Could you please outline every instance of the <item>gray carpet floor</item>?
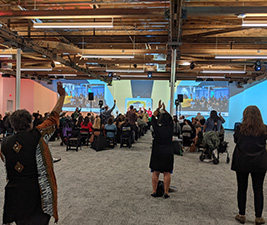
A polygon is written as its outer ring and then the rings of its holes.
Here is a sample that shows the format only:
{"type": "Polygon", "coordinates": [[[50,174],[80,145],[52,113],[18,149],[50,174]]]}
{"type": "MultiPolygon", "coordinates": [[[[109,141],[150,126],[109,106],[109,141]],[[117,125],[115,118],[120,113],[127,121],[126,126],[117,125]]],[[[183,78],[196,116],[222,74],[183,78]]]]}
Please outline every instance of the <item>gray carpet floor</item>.
{"type": "MultiPolygon", "coordinates": [[[[111,150],[97,152],[92,149],[85,147],[78,151],[70,151],[66,152],[65,147],[61,147],[58,141],[50,143],[52,155],[63,159],[54,165],[58,184],[58,191],[59,225],[166,225],[213,225],[217,224],[224,225],[230,225],[239,224],[233,219],[237,212],[236,193],[236,184],[235,173],[230,170],[230,164],[226,164],[226,154],[221,155],[220,163],[216,165],[206,162],[200,162],[198,153],[185,152],[183,157],[175,155],[175,166],[171,185],[177,187],[178,191],[170,194],[170,199],[154,198],[150,196],[152,191],[150,170],[148,166],[150,158],[152,137],[149,132],[130,148],[132,149],[117,147],[111,150]]],[[[254,215],[253,196],[250,181],[248,190],[247,213],[247,224],[254,224],[254,215]]],[[[2,221],[2,211],[5,181],[5,171],[3,163],[0,163],[0,221],[2,221]]],[[[229,152],[233,152],[234,145],[232,136],[234,132],[226,131],[226,140],[230,143],[229,152]]],[[[264,188],[267,194],[267,188],[265,183],[264,188]]],[[[263,216],[267,214],[265,208],[263,216]]],[[[52,219],[50,224],[54,224],[52,219]]]]}

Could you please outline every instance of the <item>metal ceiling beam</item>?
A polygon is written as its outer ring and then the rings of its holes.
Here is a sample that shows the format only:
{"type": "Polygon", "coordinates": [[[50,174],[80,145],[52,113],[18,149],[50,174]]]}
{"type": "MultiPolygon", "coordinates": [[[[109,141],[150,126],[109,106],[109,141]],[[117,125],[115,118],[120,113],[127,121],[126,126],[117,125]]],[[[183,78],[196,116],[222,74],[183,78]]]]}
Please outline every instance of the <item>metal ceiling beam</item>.
{"type": "Polygon", "coordinates": [[[209,17],[213,16],[218,17],[224,16],[222,17],[229,16],[234,16],[238,14],[253,13],[262,13],[267,11],[267,6],[258,6],[254,7],[250,6],[242,7],[239,6],[235,7],[210,7],[192,7],[188,6],[187,9],[187,16],[190,17],[209,17]]]}
{"type": "Polygon", "coordinates": [[[68,19],[89,18],[124,18],[139,17],[152,18],[156,18],[160,16],[164,17],[164,13],[165,9],[146,9],[116,8],[114,9],[88,9],[62,10],[39,10],[17,11],[0,11],[0,19],[10,19],[14,18],[19,19],[68,19]]]}
{"type": "Polygon", "coordinates": [[[86,74],[92,78],[100,79],[100,77],[89,70],[82,67],[78,66],[71,62],[64,59],[56,54],[53,53],[53,52],[46,49],[42,48],[35,44],[30,40],[28,40],[20,36],[11,30],[7,27],[3,25],[0,29],[0,36],[4,38],[14,42],[20,46],[23,46],[32,50],[51,59],[59,62],[65,65],[66,66],[70,67],[77,71],[81,72],[84,74],[86,74]]]}
{"type": "MultiPolygon", "coordinates": [[[[90,18],[125,18],[136,17],[153,18],[157,17],[161,15],[163,18],[165,9],[134,9],[117,8],[113,9],[91,9],[85,10],[81,9],[73,10],[39,10],[17,11],[0,11],[0,19],[10,19],[14,18],[19,19],[33,19],[37,18],[42,19],[51,19],[90,18]]],[[[218,17],[223,16],[235,16],[236,14],[253,13],[261,13],[267,11],[267,6],[251,7],[252,6],[243,7],[237,6],[239,7],[192,7],[188,6],[187,9],[187,17],[207,17],[214,16],[218,17]]]]}
{"type": "MultiPolygon", "coordinates": [[[[129,35],[104,35],[86,36],[82,34],[80,35],[69,35],[69,32],[67,35],[71,42],[79,42],[81,41],[81,37],[84,37],[84,41],[90,43],[98,44],[99,43],[111,43],[109,44],[116,43],[128,43],[132,44],[132,42],[129,37],[129,35]]],[[[135,36],[135,43],[142,43],[155,42],[166,43],[168,40],[168,36],[160,35],[154,35],[150,37],[149,35],[149,37],[145,35],[137,35],[139,36],[135,36]]],[[[59,35],[52,33],[48,33],[50,34],[42,35],[38,34],[38,35],[31,34],[31,37],[35,39],[39,37],[43,40],[44,37],[48,38],[51,37],[56,37],[59,35]]]]}
{"type": "Polygon", "coordinates": [[[210,36],[211,35],[223,34],[227,33],[232,32],[243,30],[247,30],[247,28],[243,27],[239,27],[241,26],[233,28],[220,29],[218,30],[205,32],[196,34],[184,35],[183,36],[184,39],[195,37],[195,38],[198,37],[210,36]]]}

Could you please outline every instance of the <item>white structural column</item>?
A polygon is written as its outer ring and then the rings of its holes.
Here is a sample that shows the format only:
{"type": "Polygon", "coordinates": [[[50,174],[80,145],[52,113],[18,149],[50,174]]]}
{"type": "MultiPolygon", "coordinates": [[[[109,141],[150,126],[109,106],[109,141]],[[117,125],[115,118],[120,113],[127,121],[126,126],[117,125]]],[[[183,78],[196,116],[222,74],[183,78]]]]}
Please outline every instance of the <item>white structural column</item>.
{"type": "Polygon", "coordinates": [[[20,94],[21,78],[21,49],[19,48],[17,49],[16,62],[16,110],[20,109],[20,94]]]}
{"type": "Polygon", "coordinates": [[[176,57],[177,51],[176,49],[172,49],[171,67],[171,72],[170,89],[170,115],[173,116],[174,114],[174,100],[175,84],[176,67],[176,57]]]}

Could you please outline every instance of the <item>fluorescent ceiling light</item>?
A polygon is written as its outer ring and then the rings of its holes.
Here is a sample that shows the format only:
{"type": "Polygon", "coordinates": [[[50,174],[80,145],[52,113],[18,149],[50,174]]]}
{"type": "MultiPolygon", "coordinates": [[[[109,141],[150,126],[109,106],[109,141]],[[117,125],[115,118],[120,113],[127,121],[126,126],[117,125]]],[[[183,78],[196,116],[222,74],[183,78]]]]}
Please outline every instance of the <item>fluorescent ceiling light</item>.
{"type": "Polygon", "coordinates": [[[240,18],[251,17],[266,17],[267,15],[266,13],[244,13],[246,14],[242,14],[236,15],[240,18]]]}
{"type": "Polygon", "coordinates": [[[149,22],[149,24],[169,24],[169,22],[149,22]]]}
{"type": "Polygon", "coordinates": [[[214,57],[216,58],[214,59],[267,59],[267,55],[218,55],[214,57]]]}
{"type": "Polygon", "coordinates": [[[77,76],[77,74],[48,74],[48,76],[77,76]]]}
{"type": "Polygon", "coordinates": [[[146,75],[120,75],[120,77],[129,78],[148,78],[148,76],[146,75]]]}
{"type": "Polygon", "coordinates": [[[52,71],[52,68],[21,68],[21,71],[52,71]]]}
{"type": "Polygon", "coordinates": [[[191,64],[190,62],[184,62],[179,65],[186,66],[187,66],[191,64]]]}
{"type": "Polygon", "coordinates": [[[267,27],[267,21],[243,21],[242,24],[242,26],[249,27],[267,27]]]}
{"type": "Polygon", "coordinates": [[[132,72],[139,73],[144,73],[145,72],[144,69],[107,69],[106,72],[119,72],[117,73],[122,72],[123,73],[124,72],[128,73],[132,72]]]}
{"type": "Polygon", "coordinates": [[[113,23],[102,23],[98,22],[92,23],[70,23],[64,22],[66,23],[34,23],[33,27],[36,28],[57,28],[61,29],[76,28],[113,28],[113,23]]]}
{"type": "Polygon", "coordinates": [[[200,73],[215,73],[222,74],[227,73],[231,74],[229,73],[241,74],[245,74],[246,72],[247,71],[233,70],[202,70],[204,71],[200,71],[200,73]]]}
{"type": "Polygon", "coordinates": [[[134,55],[84,55],[81,57],[86,58],[134,58],[134,55]]]}
{"type": "Polygon", "coordinates": [[[3,54],[1,55],[0,53],[0,56],[1,58],[12,57],[12,54],[3,54]]]}
{"type": "Polygon", "coordinates": [[[219,79],[223,79],[226,77],[224,76],[197,76],[197,78],[201,78],[205,79],[208,78],[212,78],[217,79],[215,78],[219,79]]]}

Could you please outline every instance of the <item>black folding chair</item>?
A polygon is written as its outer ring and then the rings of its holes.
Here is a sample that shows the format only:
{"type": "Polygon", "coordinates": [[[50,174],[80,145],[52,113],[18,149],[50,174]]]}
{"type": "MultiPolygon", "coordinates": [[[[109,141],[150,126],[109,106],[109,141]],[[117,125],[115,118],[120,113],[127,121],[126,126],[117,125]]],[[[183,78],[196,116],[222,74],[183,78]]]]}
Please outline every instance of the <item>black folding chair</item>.
{"type": "Polygon", "coordinates": [[[76,128],[71,131],[67,131],[67,136],[66,147],[66,151],[70,150],[74,150],[78,151],[79,146],[81,150],[81,138],[80,129],[78,129],[76,128]]]}

